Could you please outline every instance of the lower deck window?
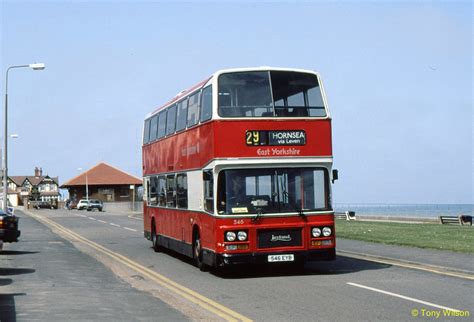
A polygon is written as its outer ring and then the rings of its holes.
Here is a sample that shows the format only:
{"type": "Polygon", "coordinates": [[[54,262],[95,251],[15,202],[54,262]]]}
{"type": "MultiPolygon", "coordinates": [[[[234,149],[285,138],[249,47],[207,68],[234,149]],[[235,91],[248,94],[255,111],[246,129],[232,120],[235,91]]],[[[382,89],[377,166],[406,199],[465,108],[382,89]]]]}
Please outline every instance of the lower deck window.
{"type": "Polygon", "coordinates": [[[176,177],[176,185],[177,203],[177,207],[186,209],[188,206],[188,200],[187,175],[185,174],[178,174],[176,177]]]}
{"type": "Polygon", "coordinates": [[[177,208],[188,209],[188,192],[187,175],[184,173],[180,174],[172,174],[156,176],[152,176],[147,179],[147,190],[148,194],[146,199],[149,206],[156,206],[174,208],[179,207],[177,208]]]}

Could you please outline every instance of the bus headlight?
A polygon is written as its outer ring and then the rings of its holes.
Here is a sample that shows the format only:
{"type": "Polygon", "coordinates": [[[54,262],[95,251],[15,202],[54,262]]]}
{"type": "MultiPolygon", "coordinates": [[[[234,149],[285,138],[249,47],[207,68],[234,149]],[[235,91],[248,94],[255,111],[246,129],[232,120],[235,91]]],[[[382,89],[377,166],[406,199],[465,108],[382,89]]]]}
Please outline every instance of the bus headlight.
{"type": "Polygon", "coordinates": [[[231,242],[235,241],[236,237],[236,236],[235,232],[231,231],[227,231],[229,232],[226,232],[226,240],[231,242]]]}
{"type": "Polygon", "coordinates": [[[312,236],[316,238],[320,236],[321,234],[321,229],[316,227],[312,228],[312,236]]]}
{"type": "Polygon", "coordinates": [[[331,228],[327,227],[324,227],[322,231],[323,235],[323,236],[327,237],[331,235],[332,231],[331,228]]]}
{"type": "Polygon", "coordinates": [[[247,236],[248,237],[246,232],[244,231],[239,231],[237,235],[239,241],[243,241],[247,240],[247,236]]]}

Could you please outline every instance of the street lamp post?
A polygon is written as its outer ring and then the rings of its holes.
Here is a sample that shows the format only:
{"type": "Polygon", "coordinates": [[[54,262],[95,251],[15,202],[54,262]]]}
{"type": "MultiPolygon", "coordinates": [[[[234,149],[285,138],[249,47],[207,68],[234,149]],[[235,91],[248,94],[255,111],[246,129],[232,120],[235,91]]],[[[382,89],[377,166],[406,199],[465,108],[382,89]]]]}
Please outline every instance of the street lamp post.
{"type": "MultiPolygon", "coordinates": [[[[86,200],[88,200],[88,180],[87,171],[85,172],[86,186],[86,200]]],[[[83,170],[82,168],[78,168],[78,171],[82,171],[83,170]]]]}
{"type": "Polygon", "coordinates": [[[4,121],[4,151],[3,149],[4,156],[3,163],[4,161],[3,168],[3,209],[6,214],[8,210],[8,206],[7,202],[8,198],[8,152],[8,106],[8,75],[10,70],[16,68],[31,68],[34,70],[42,70],[45,68],[45,64],[41,63],[33,63],[35,64],[21,65],[17,65],[8,67],[6,72],[5,93],[5,98],[4,121]]]}

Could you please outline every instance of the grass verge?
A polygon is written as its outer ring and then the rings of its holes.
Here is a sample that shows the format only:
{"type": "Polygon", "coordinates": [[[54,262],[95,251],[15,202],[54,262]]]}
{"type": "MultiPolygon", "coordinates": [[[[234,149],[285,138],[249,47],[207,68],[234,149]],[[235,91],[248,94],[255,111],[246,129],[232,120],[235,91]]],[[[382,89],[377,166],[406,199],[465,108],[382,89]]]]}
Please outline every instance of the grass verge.
{"type": "Polygon", "coordinates": [[[474,253],[474,227],[470,226],[451,225],[429,224],[394,223],[386,222],[352,221],[340,220],[336,220],[336,233],[337,237],[378,243],[444,250],[466,253],[474,253]]]}

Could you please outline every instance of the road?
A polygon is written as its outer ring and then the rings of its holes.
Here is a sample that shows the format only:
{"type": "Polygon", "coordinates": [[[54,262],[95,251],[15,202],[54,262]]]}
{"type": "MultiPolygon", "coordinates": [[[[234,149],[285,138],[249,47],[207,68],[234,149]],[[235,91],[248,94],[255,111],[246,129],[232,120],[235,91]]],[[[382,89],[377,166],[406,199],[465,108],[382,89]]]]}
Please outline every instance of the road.
{"type": "MultiPolygon", "coordinates": [[[[37,210],[31,215],[57,234],[57,247],[78,248],[76,256],[98,259],[94,263],[94,272],[104,272],[108,280],[96,286],[94,281],[85,284],[84,291],[93,295],[98,292],[117,293],[116,288],[127,288],[130,298],[114,297],[101,304],[104,310],[97,312],[88,312],[87,319],[103,320],[102,311],[109,312],[104,316],[128,321],[123,312],[126,307],[129,314],[135,314],[131,320],[158,320],[163,321],[187,319],[196,320],[317,321],[378,321],[382,320],[405,321],[434,319],[439,313],[439,318],[445,319],[446,310],[457,310],[457,315],[470,315],[474,302],[472,292],[474,280],[359,259],[339,255],[336,261],[308,263],[303,273],[286,268],[243,268],[225,273],[213,272],[203,273],[193,266],[189,260],[173,253],[155,253],[151,248],[151,243],[144,238],[142,221],[126,214],[56,210],[37,210]],[[118,278],[106,275],[110,268],[118,278]],[[163,312],[162,317],[155,312],[163,312]]],[[[34,219],[21,213],[22,236],[20,243],[6,245],[5,250],[14,249],[28,243],[34,249],[29,233],[22,224],[34,219]]],[[[70,273],[76,276],[87,276],[90,268],[75,264],[70,273]]],[[[88,297],[77,296],[79,308],[89,306],[88,297]]],[[[60,287],[57,292],[49,290],[55,297],[68,296],[60,287]]],[[[22,304],[17,300],[16,311],[23,312],[22,304]]],[[[52,274],[35,268],[35,274],[52,274]]],[[[67,262],[68,267],[79,260],[72,259],[67,262]]],[[[32,310],[25,302],[25,313],[32,310]]],[[[31,229],[42,225],[35,221],[31,229]]],[[[82,320],[77,315],[71,320],[82,320]]],[[[16,298],[28,298],[27,294],[16,298]]]]}

